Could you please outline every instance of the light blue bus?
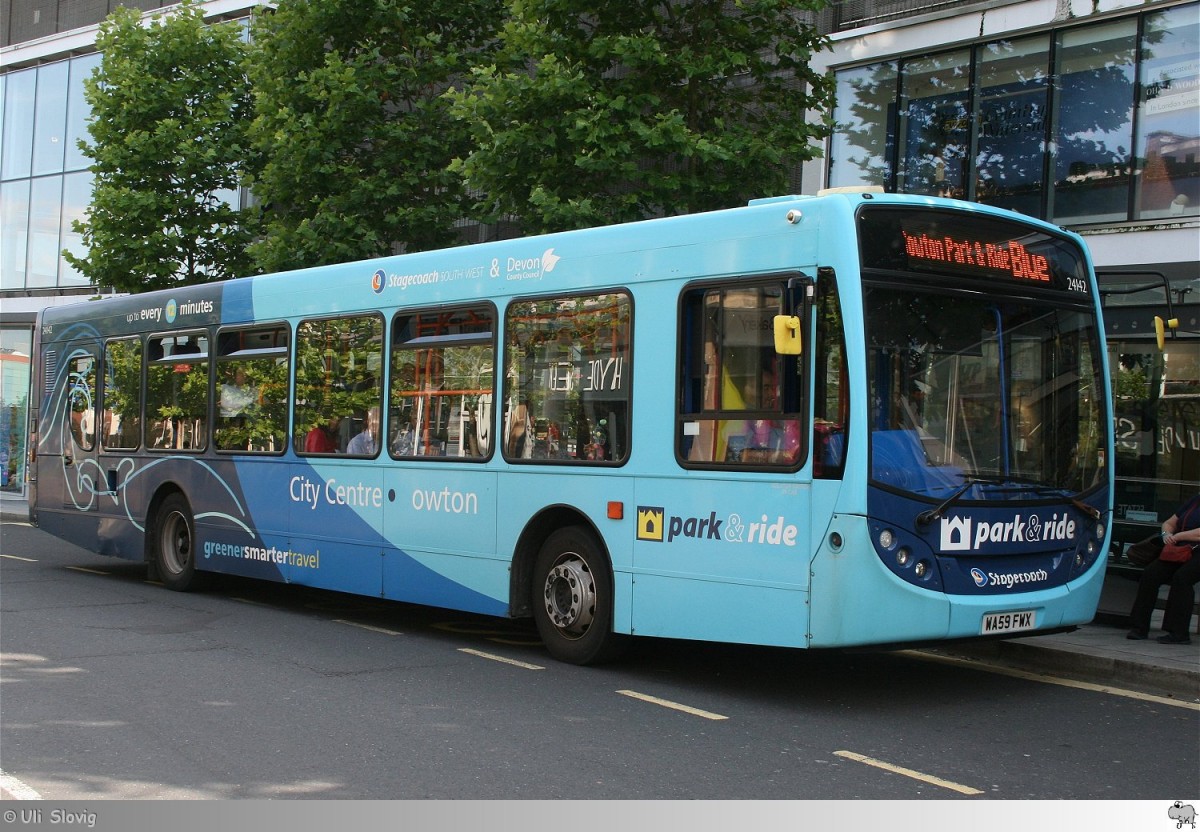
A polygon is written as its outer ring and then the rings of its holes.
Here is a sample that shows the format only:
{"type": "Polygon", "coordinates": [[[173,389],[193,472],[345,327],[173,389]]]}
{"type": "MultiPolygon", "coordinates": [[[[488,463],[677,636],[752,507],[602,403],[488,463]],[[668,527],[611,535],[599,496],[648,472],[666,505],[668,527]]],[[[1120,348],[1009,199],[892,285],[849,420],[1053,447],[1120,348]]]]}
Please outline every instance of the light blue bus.
{"type": "Polygon", "coordinates": [[[37,330],[29,515],[39,527],[99,553],[151,563],[167,588],[188,591],[218,572],[499,616],[533,617],[551,655],[569,663],[609,659],[631,635],[812,648],[931,642],[1053,630],[1090,621],[1099,599],[1112,506],[1112,417],[1094,271],[1080,238],[1050,225],[985,206],[939,199],[853,192],[758,200],[743,208],[358,262],[46,309],[37,330]]]}

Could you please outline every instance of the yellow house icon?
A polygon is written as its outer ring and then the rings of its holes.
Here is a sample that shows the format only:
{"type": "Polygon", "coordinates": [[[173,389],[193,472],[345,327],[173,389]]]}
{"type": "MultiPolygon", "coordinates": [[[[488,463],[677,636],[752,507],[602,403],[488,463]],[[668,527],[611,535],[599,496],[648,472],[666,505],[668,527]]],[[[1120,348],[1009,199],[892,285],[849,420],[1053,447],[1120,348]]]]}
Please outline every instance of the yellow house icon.
{"type": "Polygon", "coordinates": [[[650,507],[638,506],[637,511],[637,532],[636,536],[638,540],[662,542],[664,538],[665,514],[665,509],[660,507],[650,507]]]}

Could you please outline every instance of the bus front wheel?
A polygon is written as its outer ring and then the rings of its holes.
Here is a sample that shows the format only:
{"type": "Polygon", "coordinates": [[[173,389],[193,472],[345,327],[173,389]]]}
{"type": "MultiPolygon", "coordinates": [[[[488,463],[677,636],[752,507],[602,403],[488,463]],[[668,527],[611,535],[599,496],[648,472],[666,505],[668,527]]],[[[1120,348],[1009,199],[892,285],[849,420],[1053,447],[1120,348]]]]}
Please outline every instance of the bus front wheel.
{"type": "Polygon", "coordinates": [[[612,632],[613,583],[607,559],[592,535],[579,527],[566,527],[553,532],[542,546],[536,560],[533,579],[533,611],[539,634],[552,656],[561,661],[577,665],[595,664],[615,658],[625,639],[612,632]]]}
{"type": "Polygon", "coordinates": [[[160,579],[167,588],[177,591],[188,591],[199,587],[199,577],[196,571],[194,521],[188,502],[181,494],[172,494],[164,500],[158,512],[153,534],[154,560],[160,579]]]}

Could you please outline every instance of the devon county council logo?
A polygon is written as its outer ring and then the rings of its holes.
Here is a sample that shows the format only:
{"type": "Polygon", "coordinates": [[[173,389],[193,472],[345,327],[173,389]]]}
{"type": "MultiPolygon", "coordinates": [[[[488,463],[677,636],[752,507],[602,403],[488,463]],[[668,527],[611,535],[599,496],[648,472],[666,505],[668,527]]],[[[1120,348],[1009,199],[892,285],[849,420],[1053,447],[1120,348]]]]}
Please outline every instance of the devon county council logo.
{"type": "Polygon", "coordinates": [[[173,299],[172,299],[167,302],[165,309],[165,314],[167,323],[173,323],[176,318],[178,310],[177,302],[173,299]]]}

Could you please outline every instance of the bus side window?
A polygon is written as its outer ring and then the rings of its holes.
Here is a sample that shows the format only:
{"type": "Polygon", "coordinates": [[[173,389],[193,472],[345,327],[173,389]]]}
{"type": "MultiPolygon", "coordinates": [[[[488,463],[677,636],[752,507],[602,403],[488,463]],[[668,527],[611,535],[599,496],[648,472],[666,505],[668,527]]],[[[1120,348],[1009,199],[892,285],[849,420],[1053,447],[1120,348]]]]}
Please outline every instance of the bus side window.
{"type": "Polygon", "coordinates": [[[96,434],[97,380],[96,358],[90,354],[72,358],[68,375],[70,429],[75,445],[82,450],[89,451],[95,447],[96,434]]]}
{"type": "Polygon", "coordinates": [[[296,452],[301,455],[344,453],[352,437],[361,432],[366,414],[382,405],[383,365],[383,319],[374,314],[302,321],[297,329],[296,344],[293,440],[296,452]]]}
{"type": "Polygon", "coordinates": [[[207,446],[209,399],[209,372],[208,335],[199,332],[175,334],[151,338],[148,343],[148,354],[162,357],[147,361],[146,401],[146,419],[144,427],[144,444],[150,450],[203,451],[207,446]]]}
{"type": "Polygon", "coordinates": [[[489,306],[401,313],[393,323],[389,404],[388,448],[393,458],[424,456],[451,459],[483,459],[491,455],[492,417],[495,379],[494,310],[489,306]]]}
{"type": "Polygon", "coordinates": [[[773,318],[784,312],[785,284],[777,279],[769,283],[708,285],[687,290],[683,298],[679,365],[681,375],[676,450],[680,461],[712,467],[741,466],[795,467],[803,461],[804,446],[800,406],[802,389],[801,362],[796,356],[778,354],[774,347],[773,318]]]}
{"type": "Polygon", "coordinates": [[[813,469],[815,478],[841,479],[845,463],[845,439],[847,432],[849,413],[848,373],[846,362],[845,337],[840,302],[835,275],[832,269],[819,269],[818,274],[816,312],[816,349],[814,386],[813,469]]]}
{"type": "Polygon", "coordinates": [[[138,448],[141,432],[143,349],[139,338],[108,341],[105,346],[104,361],[103,415],[101,439],[103,447],[107,450],[132,450],[138,448]]]}
{"type": "Polygon", "coordinates": [[[622,463],[630,453],[629,407],[631,391],[632,303],[627,291],[613,291],[595,295],[516,301],[506,310],[505,381],[503,404],[502,451],[509,461],[538,461],[589,464],[622,463]]]}
{"type": "Polygon", "coordinates": [[[248,453],[282,453],[287,443],[288,391],[288,353],[291,333],[286,325],[277,324],[253,329],[223,330],[218,334],[216,372],[217,408],[214,441],[218,450],[248,453]]]}

